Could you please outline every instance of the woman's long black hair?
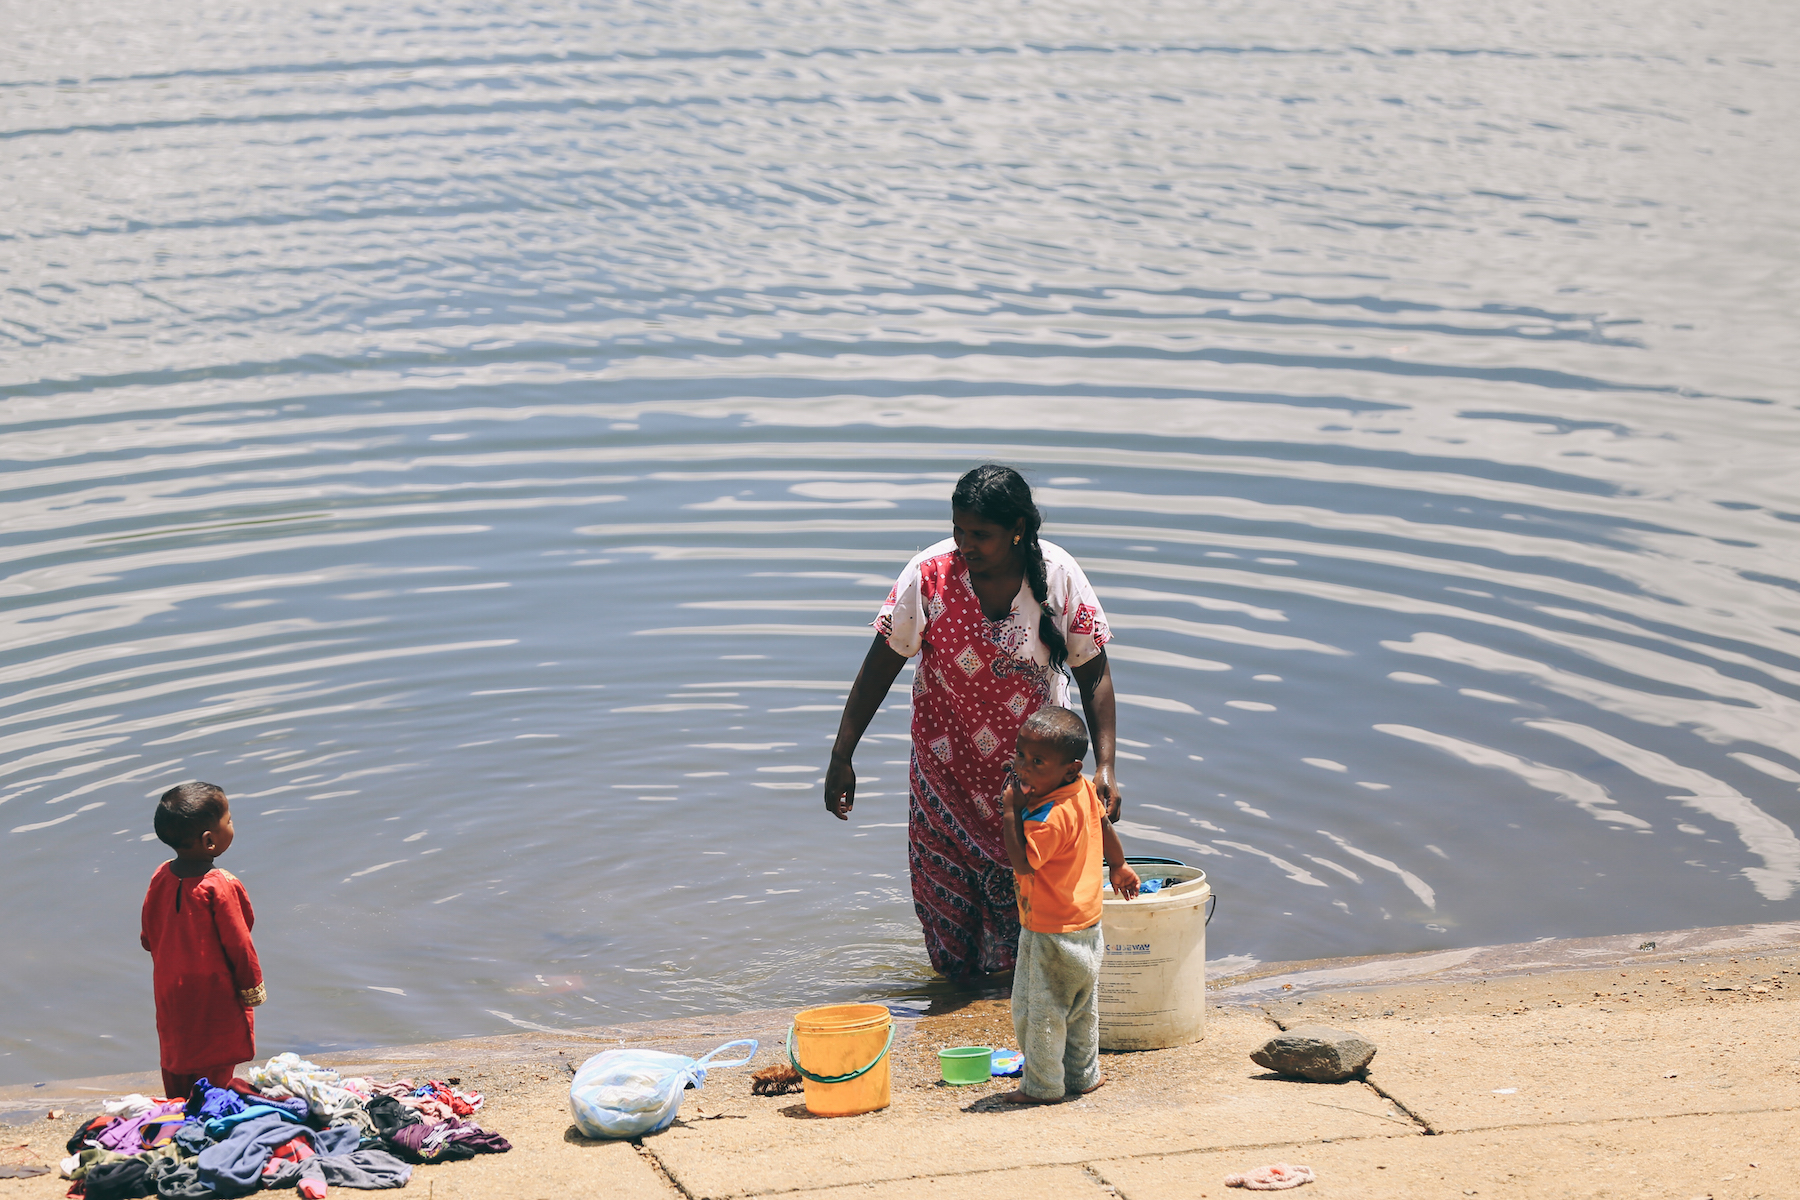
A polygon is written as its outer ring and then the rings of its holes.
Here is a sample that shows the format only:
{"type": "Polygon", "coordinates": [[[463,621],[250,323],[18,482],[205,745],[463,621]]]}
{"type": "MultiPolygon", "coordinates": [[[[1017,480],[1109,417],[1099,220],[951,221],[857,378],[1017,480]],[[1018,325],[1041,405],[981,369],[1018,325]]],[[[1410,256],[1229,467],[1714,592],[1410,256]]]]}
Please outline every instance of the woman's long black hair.
{"type": "Polygon", "coordinates": [[[1039,636],[1048,649],[1052,668],[1061,671],[1067,659],[1066,642],[1057,626],[1055,612],[1049,604],[1046,567],[1038,535],[1042,522],[1042,516],[1033,499],[1030,487],[1020,473],[1010,467],[989,463],[970,469],[958,481],[952,495],[952,508],[972,513],[1003,528],[1012,528],[1022,520],[1019,548],[1024,558],[1026,578],[1040,609],[1039,636]]]}

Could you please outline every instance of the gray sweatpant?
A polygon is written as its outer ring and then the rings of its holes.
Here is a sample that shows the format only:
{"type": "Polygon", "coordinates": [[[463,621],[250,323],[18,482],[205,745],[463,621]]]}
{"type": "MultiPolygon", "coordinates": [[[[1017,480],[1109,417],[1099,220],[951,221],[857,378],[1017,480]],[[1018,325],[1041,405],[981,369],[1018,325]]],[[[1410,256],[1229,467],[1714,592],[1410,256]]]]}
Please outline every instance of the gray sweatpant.
{"type": "Polygon", "coordinates": [[[1024,1058],[1022,1090],[1034,1098],[1050,1100],[1091,1089],[1099,1081],[1097,983],[1105,947],[1099,923],[1087,929],[1069,933],[1043,933],[1021,929],[1013,983],[1011,1004],[1015,1033],[1024,1058]]]}

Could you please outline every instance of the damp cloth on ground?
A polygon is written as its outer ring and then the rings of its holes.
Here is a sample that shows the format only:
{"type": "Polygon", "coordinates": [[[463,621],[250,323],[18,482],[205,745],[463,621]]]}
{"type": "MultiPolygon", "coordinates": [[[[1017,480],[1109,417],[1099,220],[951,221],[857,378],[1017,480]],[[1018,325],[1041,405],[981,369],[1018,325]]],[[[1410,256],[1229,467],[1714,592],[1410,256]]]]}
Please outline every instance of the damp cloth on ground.
{"type": "Polygon", "coordinates": [[[1250,1190],[1285,1190],[1315,1181],[1314,1171],[1308,1166],[1279,1163],[1262,1167],[1246,1172],[1227,1176],[1224,1181],[1225,1186],[1244,1188],[1250,1190]]]}
{"type": "Polygon", "coordinates": [[[0,1178],[30,1178],[50,1173],[51,1168],[44,1165],[0,1164],[0,1178]]]}
{"type": "Polygon", "coordinates": [[[1023,1055],[1020,1051],[1004,1049],[995,1049],[991,1057],[991,1077],[1018,1076],[1023,1069],[1023,1055]]]}
{"type": "Polygon", "coordinates": [[[579,1129],[586,1137],[609,1139],[629,1138],[660,1132],[674,1122],[686,1087],[703,1088],[708,1068],[745,1066],[759,1049],[756,1039],[743,1039],[726,1043],[698,1060],[677,1054],[639,1049],[611,1049],[591,1057],[578,1068],[570,1089],[570,1110],[579,1129]],[[715,1061],[725,1050],[746,1046],[750,1049],[741,1059],[715,1061]]]}

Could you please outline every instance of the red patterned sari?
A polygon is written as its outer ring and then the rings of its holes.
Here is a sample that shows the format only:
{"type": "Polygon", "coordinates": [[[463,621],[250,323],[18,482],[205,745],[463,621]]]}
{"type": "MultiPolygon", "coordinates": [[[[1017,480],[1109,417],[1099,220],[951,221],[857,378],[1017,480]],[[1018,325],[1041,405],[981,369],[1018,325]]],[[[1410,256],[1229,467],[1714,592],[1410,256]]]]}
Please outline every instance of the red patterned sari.
{"type": "MultiPolygon", "coordinates": [[[[990,621],[983,612],[962,556],[949,539],[924,551],[907,565],[874,624],[898,654],[919,657],[912,692],[912,753],[909,774],[909,858],[914,901],[934,969],[951,978],[1008,970],[1014,965],[1019,929],[1012,872],[1004,849],[1000,821],[1006,766],[1014,755],[1017,732],[1027,716],[1046,703],[1069,704],[1068,678],[1049,666],[1049,653],[1038,634],[1039,606],[1023,584],[1006,618],[990,621]]],[[[1072,556],[1043,541],[1049,602],[1067,645],[1069,666],[1077,666],[1097,656],[1110,636],[1097,597],[1072,556]]]]}

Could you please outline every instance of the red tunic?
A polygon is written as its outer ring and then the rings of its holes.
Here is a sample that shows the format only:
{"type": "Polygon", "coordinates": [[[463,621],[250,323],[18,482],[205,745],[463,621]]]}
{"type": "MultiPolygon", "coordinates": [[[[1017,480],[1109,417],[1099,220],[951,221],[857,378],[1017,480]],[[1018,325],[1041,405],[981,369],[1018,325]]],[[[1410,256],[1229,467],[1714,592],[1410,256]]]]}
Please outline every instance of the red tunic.
{"type": "Polygon", "coordinates": [[[217,867],[197,878],[178,878],[166,862],[151,879],[142,910],[142,944],[153,956],[156,1018],[161,1050],[161,1067],[168,1071],[202,1070],[228,1061],[234,1064],[254,1058],[253,1015],[244,995],[259,1004],[263,973],[250,935],[255,917],[244,887],[235,876],[217,867]]]}

